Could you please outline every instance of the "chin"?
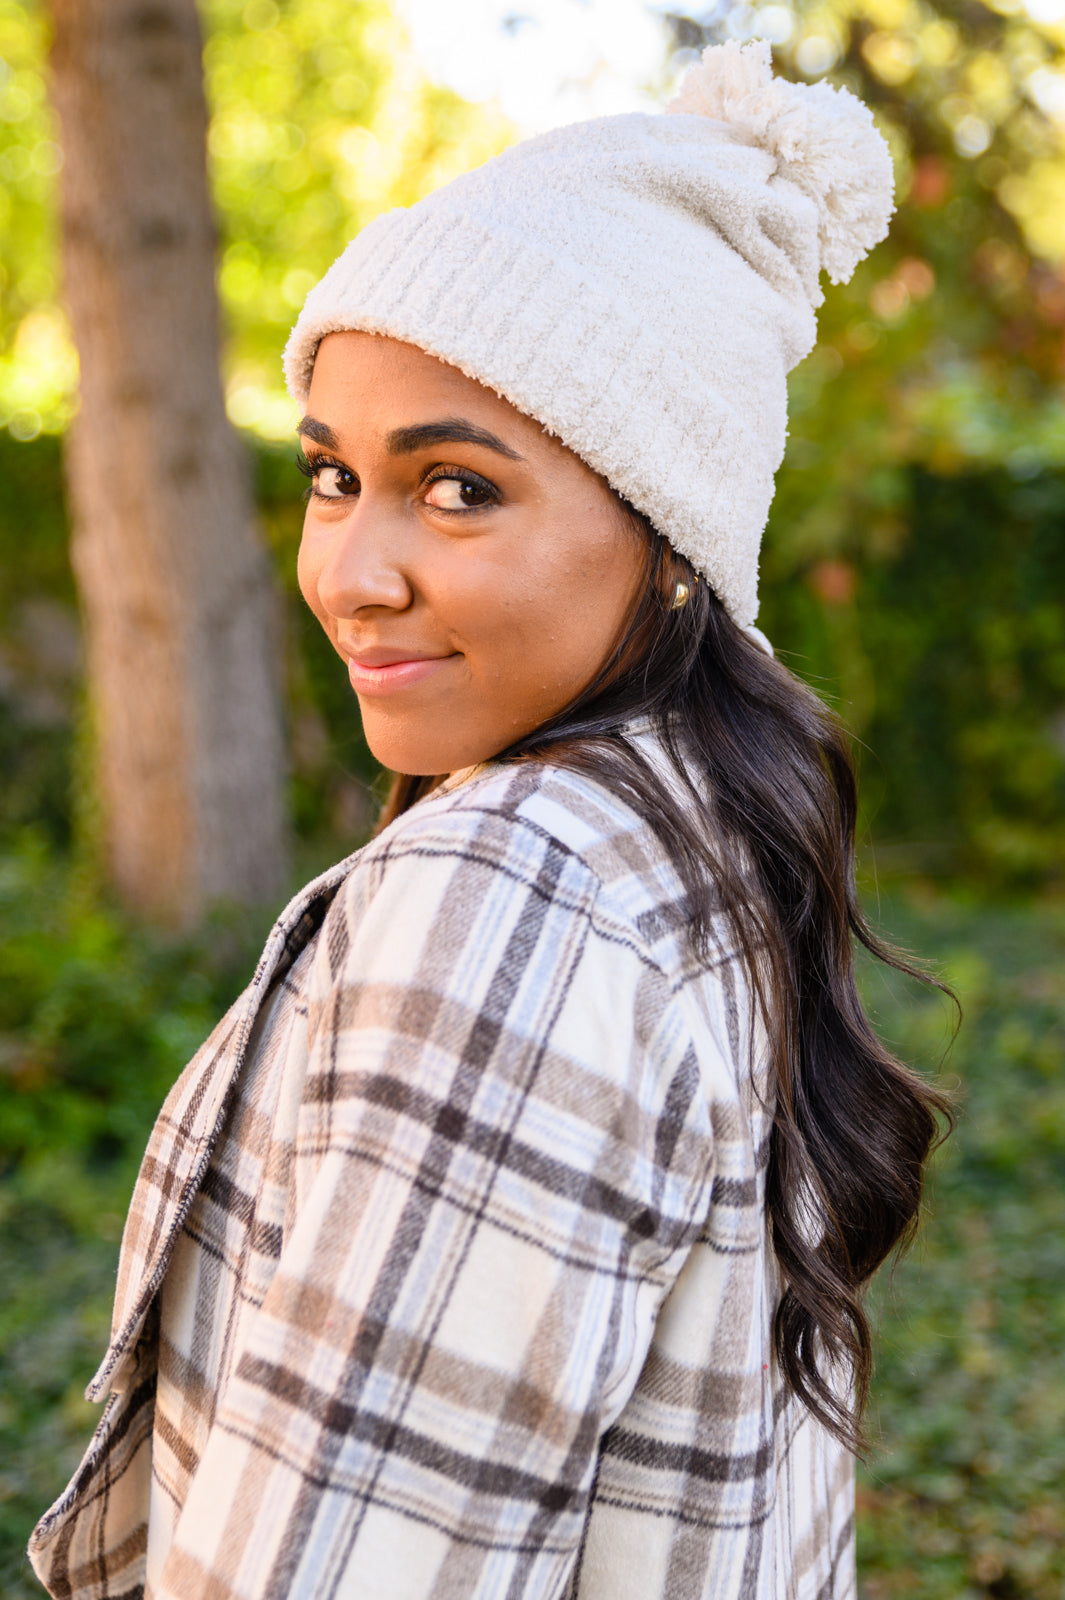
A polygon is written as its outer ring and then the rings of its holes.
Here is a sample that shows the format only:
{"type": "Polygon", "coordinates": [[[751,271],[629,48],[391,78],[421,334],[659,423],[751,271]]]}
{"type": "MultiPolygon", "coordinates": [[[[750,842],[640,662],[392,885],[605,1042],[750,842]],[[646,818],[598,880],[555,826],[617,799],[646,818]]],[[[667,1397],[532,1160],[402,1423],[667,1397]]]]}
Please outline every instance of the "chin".
{"type": "Polygon", "coordinates": [[[442,729],[411,727],[409,719],[394,719],[368,714],[363,710],[363,729],[367,744],[375,759],[389,771],[409,776],[442,776],[486,760],[504,746],[504,740],[491,747],[486,741],[448,738],[442,729]]]}

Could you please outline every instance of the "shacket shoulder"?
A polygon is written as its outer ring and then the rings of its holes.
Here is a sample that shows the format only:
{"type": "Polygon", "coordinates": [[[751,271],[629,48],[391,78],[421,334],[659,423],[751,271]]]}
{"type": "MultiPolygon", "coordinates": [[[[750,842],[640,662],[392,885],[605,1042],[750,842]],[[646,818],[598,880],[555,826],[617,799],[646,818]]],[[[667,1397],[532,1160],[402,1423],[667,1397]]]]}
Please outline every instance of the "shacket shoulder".
{"type": "Polygon", "coordinates": [[[382,886],[390,862],[409,855],[452,856],[477,863],[534,893],[543,872],[564,873],[554,896],[571,894],[575,911],[591,917],[600,936],[623,943],[639,959],[656,966],[675,988],[709,966],[735,959],[735,943],[724,918],[715,925],[709,955],[696,956],[691,944],[684,886],[665,845],[648,823],[603,782],[579,772],[547,762],[486,765],[456,784],[450,782],[399,818],[356,857],[344,893],[370,895],[382,886]]]}

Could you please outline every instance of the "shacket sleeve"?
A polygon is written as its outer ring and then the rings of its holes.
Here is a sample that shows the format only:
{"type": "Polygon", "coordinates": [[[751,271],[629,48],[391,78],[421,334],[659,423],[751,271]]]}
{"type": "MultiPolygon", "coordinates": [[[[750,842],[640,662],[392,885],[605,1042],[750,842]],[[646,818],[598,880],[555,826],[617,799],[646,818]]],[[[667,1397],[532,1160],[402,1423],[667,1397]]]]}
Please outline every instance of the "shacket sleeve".
{"type": "Polygon", "coordinates": [[[712,1180],[713,1145],[698,1063],[674,993],[633,928],[604,912],[598,879],[581,858],[545,831],[496,812],[430,807],[369,847],[323,925],[310,986],[310,1054],[297,1143],[295,1206],[274,1279],[238,1358],[177,1528],[157,1600],[357,1597],[361,1600],[543,1600],[563,1594],[576,1558],[600,1440],[634,1388],[658,1310],[705,1218],[712,1180]]]}

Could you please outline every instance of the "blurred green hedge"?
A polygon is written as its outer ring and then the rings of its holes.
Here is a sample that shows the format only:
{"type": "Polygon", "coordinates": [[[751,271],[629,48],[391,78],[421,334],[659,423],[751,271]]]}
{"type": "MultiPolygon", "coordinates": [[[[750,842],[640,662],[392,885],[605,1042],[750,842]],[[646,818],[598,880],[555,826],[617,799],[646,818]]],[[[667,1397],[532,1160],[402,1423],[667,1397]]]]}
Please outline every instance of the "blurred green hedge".
{"type": "MultiPolygon", "coordinates": [[[[1031,887],[1062,877],[1065,844],[1065,472],[1046,470],[1018,479],[1007,468],[941,477],[915,466],[897,472],[891,539],[863,540],[861,528],[854,530],[848,558],[821,560],[778,576],[781,514],[776,510],[767,537],[760,622],[786,662],[836,704],[859,740],[866,836],[883,867],[968,880],[997,890],[1031,887]]],[[[780,499],[789,491],[785,469],[780,499]]]]}

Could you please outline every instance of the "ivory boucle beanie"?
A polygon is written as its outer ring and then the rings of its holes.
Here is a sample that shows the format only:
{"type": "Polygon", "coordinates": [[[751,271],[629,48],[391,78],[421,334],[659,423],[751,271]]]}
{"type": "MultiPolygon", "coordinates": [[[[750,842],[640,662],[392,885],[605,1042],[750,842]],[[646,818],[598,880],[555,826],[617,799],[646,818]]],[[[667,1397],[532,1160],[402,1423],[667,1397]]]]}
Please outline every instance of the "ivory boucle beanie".
{"type": "Polygon", "coordinates": [[[285,350],[289,392],[305,403],[318,344],[330,331],[365,330],[412,343],[494,390],[556,435],[638,510],[704,575],[738,625],[752,625],[757,611],[758,552],[786,436],[786,375],[814,346],[820,270],[839,283],[885,232],[893,207],[891,158],[867,108],[845,90],[773,79],[768,43],[710,47],[665,115],[625,114],[569,125],[518,144],[416,204],[378,217],[359,234],[308,297],[285,350]]]}

